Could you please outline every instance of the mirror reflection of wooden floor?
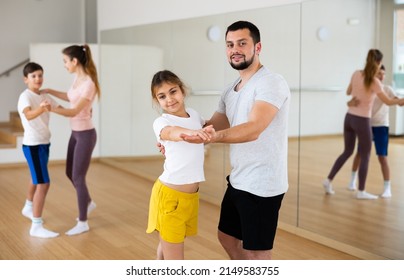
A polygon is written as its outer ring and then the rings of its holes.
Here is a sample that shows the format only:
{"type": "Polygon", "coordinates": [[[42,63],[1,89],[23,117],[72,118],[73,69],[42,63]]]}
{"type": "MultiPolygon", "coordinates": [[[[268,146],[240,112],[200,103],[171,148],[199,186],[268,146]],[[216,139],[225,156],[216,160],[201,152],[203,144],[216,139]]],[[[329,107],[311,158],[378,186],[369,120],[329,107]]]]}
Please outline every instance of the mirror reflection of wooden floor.
{"type": "MultiPolygon", "coordinates": [[[[391,137],[388,153],[388,159],[391,173],[392,191],[392,197],[387,199],[380,198],[376,200],[367,201],[355,199],[355,193],[347,189],[350,180],[353,157],[348,160],[334,179],[333,184],[336,194],[331,196],[325,195],[321,184],[327,175],[336,159],[343,150],[343,138],[339,136],[331,137],[303,138],[300,144],[300,169],[299,178],[300,182],[299,195],[299,227],[319,234],[338,241],[389,259],[404,260],[404,174],[403,170],[404,164],[404,137],[391,137]]],[[[366,191],[375,194],[381,194],[383,190],[383,180],[379,162],[375,153],[374,146],[372,146],[371,156],[366,184],[366,191]]],[[[293,149],[297,150],[297,143],[291,143],[289,151],[291,158],[293,149]]],[[[293,170],[293,165],[297,163],[290,159],[290,169],[293,170]]]]}
{"type": "MultiPolygon", "coordinates": [[[[152,182],[148,180],[96,161],[91,165],[88,177],[88,182],[93,199],[97,203],[97,207],[91,214],[89,220],[90,232],[75,236],[67,236],[63,233],[74,226],[77,215],[75,194],[72,186],[65,176],[63,164],[51,164],[50,169],[52,184],[47,199],[43,217],[47,228],[62,233],[59,237],[52,239],[46,239],[34,238],[29,236],[30,221],[21,215],[21,209],[23,205],[29,177],[28,171],[25,166],[0,166],[0,259],[18,260],[22,259],[29,260],[39,259],[48,260],[58,259],[65,260],[101,260],[114,259],[121,260],[154,259],[157,242],[157,234],[145,234],[147,219],[148,203],[152,182]]],[[[202,200],[200,210],[200,216],[199,235],[186,239],[185,248],[186,259],[203,259],[218,260],[227,258],[216,237],[216,230],[219,208],[202,200]]],[[[357,259],[352,256],[281,230],[279,230],[277,235],[274,253],[274,258],[279,260],[286,259],[292,260],[305,259],[357,259]]]]}

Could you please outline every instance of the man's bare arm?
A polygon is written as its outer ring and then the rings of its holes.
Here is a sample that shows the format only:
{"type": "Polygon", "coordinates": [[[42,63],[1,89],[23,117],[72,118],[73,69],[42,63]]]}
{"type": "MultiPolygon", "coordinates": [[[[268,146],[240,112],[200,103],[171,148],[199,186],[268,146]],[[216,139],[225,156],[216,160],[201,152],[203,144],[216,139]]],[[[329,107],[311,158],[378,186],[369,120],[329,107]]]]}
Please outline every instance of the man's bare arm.
{"type": "Polygon", "coordinates": [[[248,120],[246,123],[243,123],[233,127],[216,132],[212,142],[227,143],[240,143],[253,141],[257,139],[260,135],[270,124],[275,117],[279,109],[273,105],[269,103],[262,101],[256,101],[253,107],[248,120]]]}

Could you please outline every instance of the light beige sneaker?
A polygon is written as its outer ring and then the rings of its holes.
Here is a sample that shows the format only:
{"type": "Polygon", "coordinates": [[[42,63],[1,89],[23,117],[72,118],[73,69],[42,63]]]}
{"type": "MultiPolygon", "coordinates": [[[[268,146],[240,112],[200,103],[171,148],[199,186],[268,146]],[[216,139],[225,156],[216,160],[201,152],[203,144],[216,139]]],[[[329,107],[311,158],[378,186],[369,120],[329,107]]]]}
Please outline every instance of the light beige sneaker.
{"type": "Polygon", "coordinates": [[[330,183],[329,179],[325,179],[323,182],[323,186],[325,190],[326,194],[331,195],[335,194],[335,191],[333,190],[331,182],[330,183]]]}

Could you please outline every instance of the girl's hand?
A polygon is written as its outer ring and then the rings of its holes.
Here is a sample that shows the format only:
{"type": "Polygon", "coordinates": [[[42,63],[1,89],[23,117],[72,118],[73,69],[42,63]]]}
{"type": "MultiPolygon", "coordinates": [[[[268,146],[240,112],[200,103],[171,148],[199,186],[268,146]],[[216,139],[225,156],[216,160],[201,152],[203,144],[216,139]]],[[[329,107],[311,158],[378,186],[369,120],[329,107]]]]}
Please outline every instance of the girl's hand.
{"type": "Polygon", "coordinates": [[[164,145],[162,145],[159,141],[156,145],[162,155],[165,156],[165,149],[164,145]]]}
{"type": "Polygon", "coordinates": [[[216,135],[216,132],[214,128],[213,129],[213,125],[209,125],[207,126],[202,129],[209,137],[209,142],[213,140],[211,139],[214,139],[216,135]]]}

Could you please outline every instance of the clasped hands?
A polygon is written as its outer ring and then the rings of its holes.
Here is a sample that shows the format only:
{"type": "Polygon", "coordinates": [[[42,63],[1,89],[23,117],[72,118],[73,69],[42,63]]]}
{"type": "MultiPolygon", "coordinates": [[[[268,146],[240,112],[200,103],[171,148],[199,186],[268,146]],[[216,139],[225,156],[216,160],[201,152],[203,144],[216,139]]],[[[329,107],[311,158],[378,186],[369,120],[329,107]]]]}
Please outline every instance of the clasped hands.
{"type": "Polygon", "coordinates": [[[44,111],[49,112],[51,111],[51,104],[46,100],[45,100],[40,103],[40,107],[44,109],[44,111]]]}
{"type": "Polygon", "coordinates": [[[179,136],[185,141],[189,143],[191,143],[198,144],[203,143],[207,144],[212,142],[216,136],[216,132],[212,125],[209,125],[199,130],[194,130],[193,133],[187,134],[183,133],[179,136]]]}
{"type": "MultiPolygon", "coordinates": [[[[211,143],[215,140],[216,132],[212,125],[209,125],[199,130],[195,130],[194,133],[188,134],[183,133],[179,135],[183,140],[189,143],[198,144],[204,143],[205,144],[211,143]]],[[[158,141],[157,146],[159,150],[162,155],[165,155],[165,147],[159,142],[158,141]]]]}

